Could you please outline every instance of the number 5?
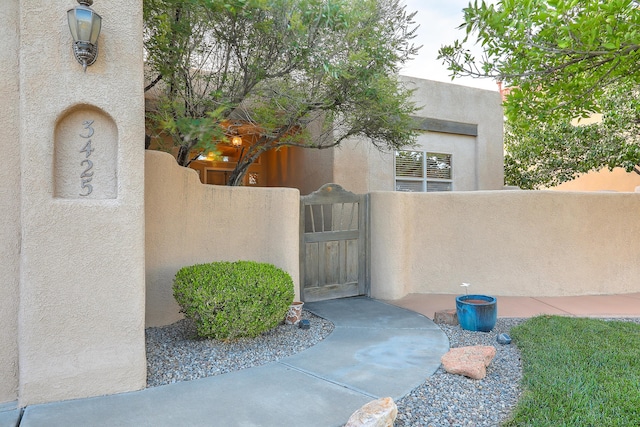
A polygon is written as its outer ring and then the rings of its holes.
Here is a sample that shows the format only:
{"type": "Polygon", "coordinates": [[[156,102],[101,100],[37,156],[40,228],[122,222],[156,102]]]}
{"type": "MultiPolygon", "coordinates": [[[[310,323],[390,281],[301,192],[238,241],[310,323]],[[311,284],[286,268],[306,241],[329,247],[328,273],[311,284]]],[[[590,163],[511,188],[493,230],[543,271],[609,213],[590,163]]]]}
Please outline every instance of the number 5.
{"type": "Polygon", "coordinates": [[[81,196],[87,196],[91,194],[93,189],[91,184],[89,184],[92,178],[88,178],[86,179],[82,179],[81,187],[82,189],[86,189],[86,194],[81,194],[83,193],[78,194],[81,196]]]}

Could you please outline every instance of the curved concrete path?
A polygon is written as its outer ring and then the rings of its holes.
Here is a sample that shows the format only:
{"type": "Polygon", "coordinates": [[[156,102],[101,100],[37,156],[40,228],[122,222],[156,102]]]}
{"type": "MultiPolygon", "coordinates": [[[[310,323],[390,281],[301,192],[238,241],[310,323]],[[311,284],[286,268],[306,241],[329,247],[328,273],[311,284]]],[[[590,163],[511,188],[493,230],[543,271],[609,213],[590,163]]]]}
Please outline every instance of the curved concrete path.
{"type": "Polygon", "coordinates": [[[20,425],[24,427],[89,426],[262,426],[282,427],[286,426],[323,427],[342,426],[354,411],[373,399],[390,396],[397,400],[419,385],[440,366],[440,357],[450,349],[447,337],[431,320],[417,313],[367,298],[350,298],[304,304],[305,308],[333,322],[336,328],[325,340],[305,351],[263,366],[207,378],[152,388],[136,392],[26,407],[20,425]]]}

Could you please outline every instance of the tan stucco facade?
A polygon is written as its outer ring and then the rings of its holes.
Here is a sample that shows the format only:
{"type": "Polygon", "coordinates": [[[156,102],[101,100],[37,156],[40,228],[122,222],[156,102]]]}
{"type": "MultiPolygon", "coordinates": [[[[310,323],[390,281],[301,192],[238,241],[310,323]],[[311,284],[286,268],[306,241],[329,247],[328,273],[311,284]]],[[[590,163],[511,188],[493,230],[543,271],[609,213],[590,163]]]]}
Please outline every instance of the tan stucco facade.
{"type": "Polygon", "coordinates": [[[0,76],[0,150],[3,154],[2,167],[0,167],[0,218],[2,218],[0,229],[0,326],[0,391],[0,403],[18,400],[18,318],[19,296],[20,216],[20,126],[18,112],[20,106],[19,77],[19,2],[0,2],[0,61],[4,70],[0,76]]]}
{"type": "Polygon", "coordinates": [[[181,267],[195,264],[222,261],[248,260],[271,263],[289,273],[294,281],[296,298],[299,298],[299,206],[300,194],[297,189],[285,188],[231,187],[201,184],[195,170],[178,166],[172,155],[155,151],[147,151],[145,168],[146,228],[146,326],[158,326],[172,323],[182,317],[172,292],[173,277],[181,267]]]}
{"type": "MultiPolygon", "coordinates": [[[[440,122],[460,124],[477,128],[477,135],[467,135],[444,130],[440,131],[426,130],[419,131],[415,146],[406,149],[451,154],[453,159],[453,191],[496,190],[502,189],[504,184],[503,119],[501,100],[499,92],[480,89],[416,78],[401,77],[401,81],[409,88],[415,90],[412,99],[420,109],[415,113],[418,122],[422,119],[434,119],[440,122]]],[[[393,191],[395,187],[394,152],[380,152],[364,139],[353,138],[333,150],[333,158],[330,167],[332,174],[332,181],[353,192],[364,193],[375,191],[393,191]]]]}
{"type": "MultiPolygon", "coordinates": [[[[289,188],[235,188],[201,185],[195,171],[179,167],[168,153],[144,152],[144,109],[142,49],[142,2],[115,0],[95,2],[94,8],[103,18],[99,60],[84,73],[72,54],[65,13],[75,2],[28,1],[0,1],[0,148],[4,156],[0,176],[0,390],[2,408],[129,391],[144,388],[146,373],[144,327],[168,324],[181,317],[171,291],[173,276],[180,267],[201,262],[245,259],[272,263],[292,275],[299,299],[299,190],[289,188]]],[[[274,168],[275,180],[293,186],[302,182],[305,194],[332,180],[357,193],[371,192],[371,296],[393,300],[409,293],[458,293],[460,283],[469,281],[478,292],[502,295],[547,296],[638,292],[640,194],[476,191],[502,189],[502,117],[498,93],[426,81],[415,81],[417,101],[423,106],[419,117],[477,126],[477,136],[426,130],[417,143],[426,150],[451,150],[467,171],[450,193],[421,194],[386,191],[394,188],[393,154],[378,152],[362,141],[351,141],[340,148],[317,152],[291,149],[282,169],[274,168]]]]}
{"type": "Polygon", "coordinates": [[[572,193],[541,191],[473,192],[426,193],[375,192],[370,195],[371,219],[371,288],[373,298],[398,299],[409,293],[459,293],[461,283],[471,283],[473,292],[509,296],[555,296],[630,293],[639,291],[640,264],[636,261],[640,255],[640,223],[637,216],[640,208],[640,193],[572,193]]]}
{"type": "Polygon", "coordinates": [[[0,402],[18,401],[18,406],[139,389],[145,386],[146,370],[144,339],[144,232],[143,161],[144,119],[142,57],[142,3],[119,0],[95,3],[94,10],[104,18],[97,62],[84,73],[74,56],[65,13],[77,3],[32,0],[20,2],[0,2],[0,61],[4,67],[0,80],[0,144],[4,155],[0,176],[0,214],[4,219],[0,232],[0,299],[2,322],[0,353],[0,402]],[[81,152],[90,139],[92,152],[81,152]],[[83,174],[92,178],[82,184],[83,174]]]}
{"type": "Polygon", "coordinates": [[[581,175],[575,179],[551,188],[549,190],[562,191],[604,191],[627,192],[633,192],[640,191],[640,174],[633,172],[627,172],[621,168],[615,168],[611,171],[606,168],[598,171],[594,171],[581,175]]]}

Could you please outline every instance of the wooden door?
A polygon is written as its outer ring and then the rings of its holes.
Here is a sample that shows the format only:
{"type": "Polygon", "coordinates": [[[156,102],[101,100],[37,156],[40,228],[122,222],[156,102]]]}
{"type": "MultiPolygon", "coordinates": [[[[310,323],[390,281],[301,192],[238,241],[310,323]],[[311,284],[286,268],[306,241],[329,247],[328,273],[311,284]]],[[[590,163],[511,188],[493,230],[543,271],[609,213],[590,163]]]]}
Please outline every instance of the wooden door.
{"type": "Polygon", "coordinates": [[[368,263],[367,220],[368,212],[366,195],[358,195],[345,190],[337,184],[326,184],[314,193],[301,197],[300,223],[300,279],[301,297],[303,301],[315,301],[361,295],[368,293],[368,263]]]}

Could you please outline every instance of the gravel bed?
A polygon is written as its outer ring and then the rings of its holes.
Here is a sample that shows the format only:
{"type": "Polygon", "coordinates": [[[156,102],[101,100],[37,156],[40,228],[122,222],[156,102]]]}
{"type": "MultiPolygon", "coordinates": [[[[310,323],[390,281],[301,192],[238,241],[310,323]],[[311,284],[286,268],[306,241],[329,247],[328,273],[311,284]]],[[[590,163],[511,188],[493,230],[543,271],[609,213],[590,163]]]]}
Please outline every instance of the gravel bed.
{"type": "Polygon", "coordinates": [[[487,376],[481,380],[473,380],[460,375],[449,374],[441,367],[423,383],[397,402],[398,412],[395,426],[447,427],[454,426],[495,427],[508,418],[520,395],[519,383],[522,376],[519,350],[513,344],[503,345],[497,343],[496,338],[499,333],[508,333],[512,327],[521,323],[526,319],[500,318],[491,333],[465,331],[458,326],[438,325],[448,337],[452,348],[473,345],[493,345],[497,351],[494,359],[487,369],[487,376]]]}
{"type": "Polygon", "coordinates": [[[333,324],[303,309],[301,319],[309,319],[311,328],[304,330],[295,325],[282,324],[254,339],[240,339],[227,342],[197,339],[195,325],[185,318],[169,326],[146,328],[147,375],[147,388],[166,384],[196,379],[262,365],[292,355],[312,346],[322,340],[333,331],[333,324]]]}
{"type": "MultiPolygon", "coordinates": [[[[398,412],[395,426],[430,427],[495,427],[507,419],[517,402],[521,392],[519,385],[522,375],[519,350],[513,344],[501,345],[496,342],[497,334],[509,333],[510,329],[526,320],[518,318],[500,318],[491,333],[465,331],[458,326],[439,325],[448,337],[452,348],[470,345],[494,345],[497,351],[495,358],[487,369],[487,376],[481,380],[474,380],[458,375],[448,374],[441,367],[423,383],[397,402],[398,412]]],[[[182,320],[169,326],[146,329],[148,387],[201,378],[265,364],[296,353],[312,346],[326,337],[333,329],[332,323],[303,310],[302,318],[310,320],[312,327],[306,331],[291,325],[281,325],[255,339],[242,339],[230,342],[195,339],[195,327],[189,320],[182,320]]],[[[628,319],[603,319],[606,320],[623,320],[640,324],[640,318],[628,319]]]]}
{"type": "MultiPolygon", "coordinates": [[[[520,353],[514,344],[504,345],[498,344],[496,340],[498,333],[509,333],[510,329],[526,320],[522,318],[499,318],[493,331],[489,333],[465,331],[458,326],[438,325],[448,336],[451,348],[472,345],[492,345],[496,347],[496,355],[489,367],[485,378],[481,380],[474,380],[458,375],[449,374],[441,367],[423,383],[397,402],[398,412],[395,426],[427,427],[495,427],[508,419],[520,396],[521,392],[519,385],[522,376],[520,353]]],[[[628,321],[640,324],[640,318],[605,318],[604,320],[628,321]]]]}

